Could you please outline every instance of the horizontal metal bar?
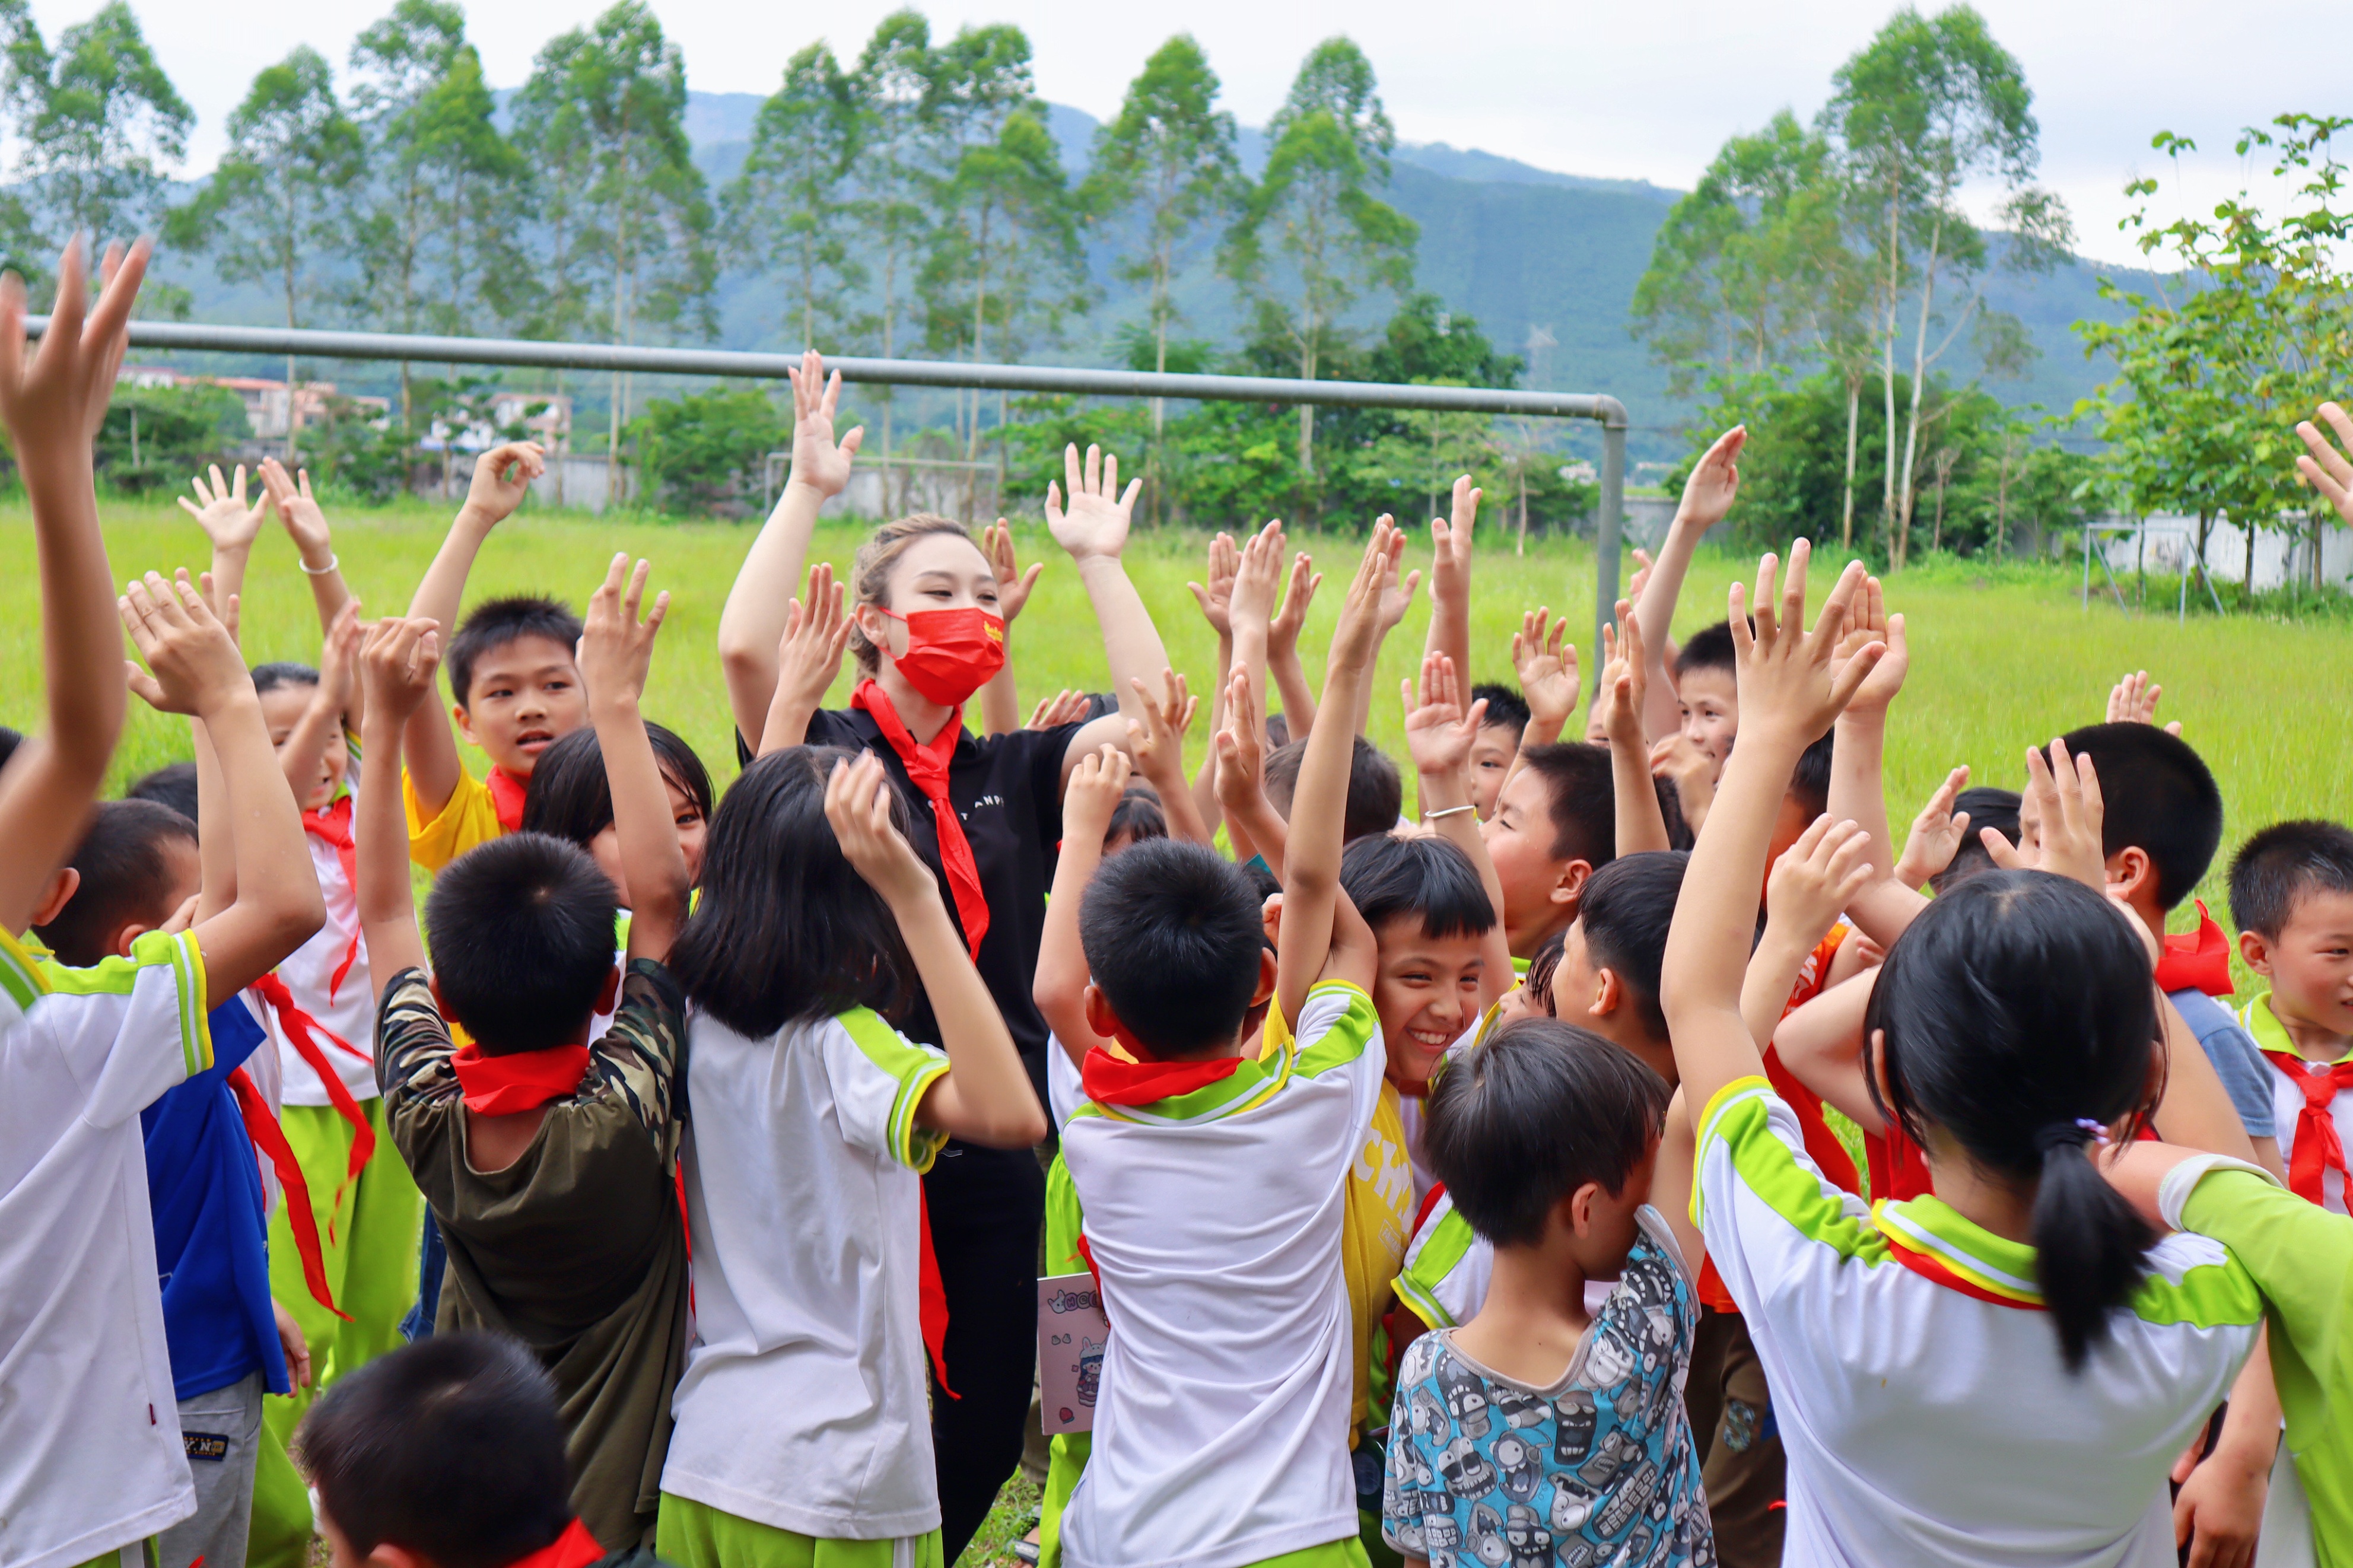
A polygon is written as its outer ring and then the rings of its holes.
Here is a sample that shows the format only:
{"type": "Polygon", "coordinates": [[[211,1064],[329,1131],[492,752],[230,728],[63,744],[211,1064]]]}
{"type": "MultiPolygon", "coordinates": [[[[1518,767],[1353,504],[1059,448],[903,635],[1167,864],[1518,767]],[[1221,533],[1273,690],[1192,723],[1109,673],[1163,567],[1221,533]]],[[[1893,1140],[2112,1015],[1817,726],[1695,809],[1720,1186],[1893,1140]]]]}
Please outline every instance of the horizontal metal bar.
{"type": "MultiPolygon", "coordinates": [[[[848,382],[883,385],[978,388],[1049,394],[1402,408],[1586,419],[1622,429],[1629,422],[1623,405],[1609,395],[1494,388],[1458,387],[831,356],[826,363],[848,382]]],[[[344,359],[480,364],[779,380],[800,363],[800,355],[709,350],[133,321],[129,340],[134,347],[344,359]]],[[[45,330],[47,318],[27,317],[28,335],[45,330]]]]}

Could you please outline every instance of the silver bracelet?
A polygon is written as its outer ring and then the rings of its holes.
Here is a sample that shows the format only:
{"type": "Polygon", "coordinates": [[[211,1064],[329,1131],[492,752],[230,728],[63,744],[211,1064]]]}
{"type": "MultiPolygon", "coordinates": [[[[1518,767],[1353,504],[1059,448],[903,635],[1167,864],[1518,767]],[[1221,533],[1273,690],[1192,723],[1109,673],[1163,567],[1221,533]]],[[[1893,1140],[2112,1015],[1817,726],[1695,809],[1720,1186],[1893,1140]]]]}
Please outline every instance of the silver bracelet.
{"type": "Polygon", "coordinates": [[[1433,811],[1425,811],[1422,816],[1425,821],[1433,821],[1457,814],[1475,811],[1475,805],[1466,804],[1457,806],[1433,811]]]}
{"type": "Polygon", "coordinates": [[[339,570],[339,558],[331,552],[330,561],[322,567],[313,569],[298,557],[298,566],[304,574],[314,576],[322,576],[333,574],[339,570]]]}

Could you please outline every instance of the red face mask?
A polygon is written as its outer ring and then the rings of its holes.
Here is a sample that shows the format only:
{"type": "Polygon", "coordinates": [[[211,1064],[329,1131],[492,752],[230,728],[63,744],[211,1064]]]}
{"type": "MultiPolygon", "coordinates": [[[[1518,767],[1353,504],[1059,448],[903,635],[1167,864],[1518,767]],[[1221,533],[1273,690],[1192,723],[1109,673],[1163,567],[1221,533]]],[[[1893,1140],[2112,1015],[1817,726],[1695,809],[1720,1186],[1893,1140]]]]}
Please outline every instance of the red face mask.
{"type": "Polygon", "coordinates": [[[894,661],[914,689],[927,700],[951,708],[962,704],[1005,667],[1005,622],[977,607],[915,611],[904,616],[883,611],[907,625],[908,647],[894,661]]]}

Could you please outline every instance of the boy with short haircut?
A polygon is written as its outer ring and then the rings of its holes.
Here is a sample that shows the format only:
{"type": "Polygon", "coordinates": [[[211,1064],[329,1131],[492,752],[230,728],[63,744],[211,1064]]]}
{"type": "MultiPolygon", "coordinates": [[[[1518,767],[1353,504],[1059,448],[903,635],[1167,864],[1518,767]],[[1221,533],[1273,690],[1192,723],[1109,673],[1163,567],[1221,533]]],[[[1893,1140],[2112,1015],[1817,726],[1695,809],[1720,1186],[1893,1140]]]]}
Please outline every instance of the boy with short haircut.
{"type": "Polygon", "coordinates": [[[1483,717],[1471,750],[1470,795],[1482,821],[1493,814],[1498,795],[1520,748],[1530,720],[1529,705],[1515,686],[1499,682],[1483,682],[1472,687],[1472,700],[1484,704],[1483,717]]]}
{"type": "Polygon", "coordinates": [[[375,1048],[392,1134],[431,1207],[448,1250],[437,1329],[499,1328],[529,1343],[554,1379],[564,1407],[575,1507],[601,1542],[619,1551],[650,1537],[684,1344],[688,1265],[673,1175],[681,1124],[678,1077],[685,1036],[682,997],[662,964],[684,910],[686,874],[665,786],[637,706],[668,595],[639,623],[644,563],[622,593],[627,559],[617,557],[594,598],[581,645],[632,903],[628,974],[607,1032],[586,1044],[595,1015],[614,1003],[615,887],[584,849],[540,834],[512,834],[463,855],[437,879],[426,910],[436,967],[426,973],[393,790],[403,733],[432,689],[438,649],[431,622],[387,620],[374,628],[363,655],[366,713],[358,844],[360,906],[368,947],[385,984],[375,1048]],[[453,1023],[473,1039],[460,1051],[450,1037],[453,1023]]]}
{"type": "Polygon", "coordinates": [[[296,1439],[334,1568],[508,1568],[526,1562],[535,1568],[652,1568],[659,1560],[638,1549],[607,1554],[570,1507],[564,1423],[554,1385],[525,1346],[508,1336],[471,1331],[433,1336],[375,1361],[323,1394],[305,1417],[296,1439]]]}
{"type": "MultiPolygon", "coordinates": [[[[1401,776],[1395,762],[1359,733],[1353,740],[1342,819],[1344,842],[1393,831],[1399,823],[1403,799],[1401,776]]],[[[1265,756],[1263,784],[1267,798],[1286,820],[1290,817],[1308,741],[1293,741],[1265,756]]]]}
{"type": "Polygon", "coordinates": [[[575,652],[582,629],[579,618],[557,600],[539,595],[512,595],[481,602],[461,622],[459,612],[470,570],[489,534],[516,509],[545,465],[540,447],[524,441],[498,447],[479,458],[466,501],[412,599],[409,615],[457,631],[444,638],[441,661],[448,672],[452,706],[447,718],[425,707],[417,711],[403,738],[409,763],[401,781],[413,860],[434,873],[473,847],[518,828],[528,782],[541,751],[587,723],[586,701],[575,652]],[[492,765],[485,779],[475,779],[461,763],[455,742],[460,738],[483,749],[492,765]]]}
{"type": "Polygon", "coordinates": [[[1386,1542],[1411,1561],[1712,1563],[1713,1539],[1695,1446],[1681,1397],[1697,1311],[1690,1276],[1666,1221],[1648,1202],[1668,1097],[1667,1084],[1629,1053],[1584,1030],[1550,1019],[1522,1019],[1497,1030],[1450,1067],[1432,1089],[1429,1149],[1459,1208],[1493,1249],[1493,1279],[1476,1317],[1419,1339],[1405,1355],[1390,1430],[1384,1508],[1386,1542]],[[1588,1307],[1588,1283],[1617,1283],[1597,1311],[1588,1307]]]}
{"type": "Polygon", "coordinates": [[[2271,983],[2268,992],[2250,999],[2237,1015],[2240,1026],[2251,1036],[2274,1071],[2274,1125],[2291,1191],[2337,1214],[2348,1213],[2347,1142],[2353,1137],[2353,1096],[2342,1092],[2353,1078],[2353,831],[2333,821],[2309,820],[2279,823],[2256,833],[2240,848],[2231,866],[2229,897],[2242,955],[2251,970],[2271,983]]]}
{"type": "MultiPolygon", "coordinates": [[[[1285,859],[1276,954],[1265,953],[1254,891],[1240,870],[1201,847],[1165,840],[1138,845],[1108,860],[1090,885],[1079,920],[1092,979],[1084,1003],[1092,1031],[1117,1040],[1134,1060],[1091,1051],[1081,1074],[1090,1098],[1065,1127],[1062,1152],[1084,1210],[1084,1240],[1116,1330],[1106,1352],[1090,1462],[1062,1520],[1062,1552],[1075,1568],[1176,1562],[1230,1568],[1283,1555],[1301,1564],[1362,1563],[1348,1438],[1350,1332],[1341,1258],[1345,1185],[1382,1081],[1384,1055],[1370,993],[1377,961],[1372,934],[1340,889],[1341,822],[1352,736],[1345,724],[1320,723],[1307,742],[1285,859]],[[1239,1055],[1250,1005],[1272,991],[1293,1037],[1264,1062],[1239,1055]]],[[[1356,711],[1377,630],[1380,595],[1403,542],[1384,521],[1355,575],[1333,640],[1324,702],[1332,714],[1356,711]]]]}
{"type": "Polygon", "coordinates": [[[1511,954],[1517,960],[1529,959],[1550,934],[1575,921],[1585,881],[1616,857],[1615,796],[1609,750],[1580,742],[1565,742],[1522,749],[1520,763],[1502,789],[1493,815],[1481,826],[1482,836],[1503,893],[1501,915],[1511,954]]]}

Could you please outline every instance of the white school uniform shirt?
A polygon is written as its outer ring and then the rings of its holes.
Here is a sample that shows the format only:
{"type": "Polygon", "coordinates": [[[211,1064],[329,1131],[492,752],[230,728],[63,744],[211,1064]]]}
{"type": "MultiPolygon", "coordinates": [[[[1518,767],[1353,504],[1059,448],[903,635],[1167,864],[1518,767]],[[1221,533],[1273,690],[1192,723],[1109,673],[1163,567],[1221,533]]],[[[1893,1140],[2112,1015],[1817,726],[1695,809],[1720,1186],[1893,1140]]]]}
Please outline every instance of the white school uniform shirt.
{"type": "Polygon", "coordinates": [[[20,945],[0,931],[0,1539],[5,1568],[69,1568],[156,1533],[195,1511],[196,1500],[181,1438],[161,1305],[140,1111],[167,1090],[213,1064],[201,958],[193,934],[149,932],[134,942],[132,955],[79,970],[33,963],[20,945]]]}
{"type": "Polygon", "coordinates": [[[913,1125],[922,1097],[949,1068],[944,1053],[904,1038],[874,1013],[861,1008],[754,1040],[697,1013],[689,1026],[692,1106],[682,1152],[697,1309],[660,1489],[744,1519],[825,1540],[894,1540],[922,1535],[940,1526],[919,1305],[919,1181],[946,1138],[913,1125]]]}
{"type": "MultiPolygon", "coordinates": [[[[333,981],[360,930],[355,890],[345,877],[334,846],[307,832],[305,839],[323,899],[326,919],[319,931],[277,966],[276,974],[285,983],[295,1004],[351,1048],[329,1039],[318,1040],[323,1055],[353,1099],[363,1101],[381,1096],[374,1068],[375,1023],[377,1001],[364,939],[339,986],[333,981]]],[[[317,1073],[289,1041],[275,1010],[254,997],[251,1010],[263,1021],[282,1072],[282,1104],[322,1108],[332,1102],[317,1073]]]]}
{"type": "Polygon", "coordinates": [[[1347,983],[1325,982],[1310,992],[1294,1041],[1264,1061],[1243,1059],[1229,1078],[1145,1106],[1082,1105],[1063,1132],[1063,1154],[1084,1209],[1084,1226],[1112,1324],[1087,1468],[1062,1517],[1061,1549],[1072,1568],[1228,1568],[1357,1535],[1358,1523],[1348,1445],[1351,1326],[1341,1261],[1344,1187],[1384,1079],[1385,1052],[1370,997],[1347,983]]]}
{"type": "Polygon", "coordinates": [[[2227,1391],[2262,1325],[2263,1301],[2252,1279],[2220,1244],[2191,1235],[2168,1236],[2148,1253],[2150,1274],[2078,1373],[2068,1373],[2034,1282],[2034,1249],[1986,1233],[1935,1196],[1864,1207],[1824,1179],[1806,1156],[1797,1117],[1760,1077],[1727,1084],[1701,1116],[1694,1211],[1716,1268],[1753,1333],[1788,1454],[1786,1565],[1926,1563],[2083,1568],[2169,1568],[2178,1562],[2166,1481],[2168,1468],[2227,1391]]]}
{"type": "MultiPolygon", "coordinates": [[[[1394,1286],[1396,1295],[1430,1329],[1454,1328],[1471,1321],[1482,1307],[1492,1281],[1493,1244],[1477,1235],[1453,1205],[1451,1194],[1441,1188],[1419,1224],[1394,1286]]],[[[1618,1286],[1618,1280],[1588,1279],[1584,1287],[1584,1306],[1588,1316],[1599,1315],[1618,1286]]]]}
{"type": "MultiPolygon", "coordinates": [[[[2297,1127],[2306,1106],[2306,1096],[2290,1073],[2326,1074],[2334,1064],[2306,1060],[2271,1009],[2267,994],[2247,1003],[2238,1018],[2264,1056],[2264,1068],[2269,1079],[2274,1114],[2274,1132],[2283,1166],[2292,1169],[2297,1127]]],[[[2353,1152],[2353,1085],[2339,1089],[2327,1108],[2343,1148],[2353,1152]]],[[[2348,1213],[2346,1173],[2332,1167],[2321,1172],[2322,1207],[2338,1215],[2348,1213]]]]}

